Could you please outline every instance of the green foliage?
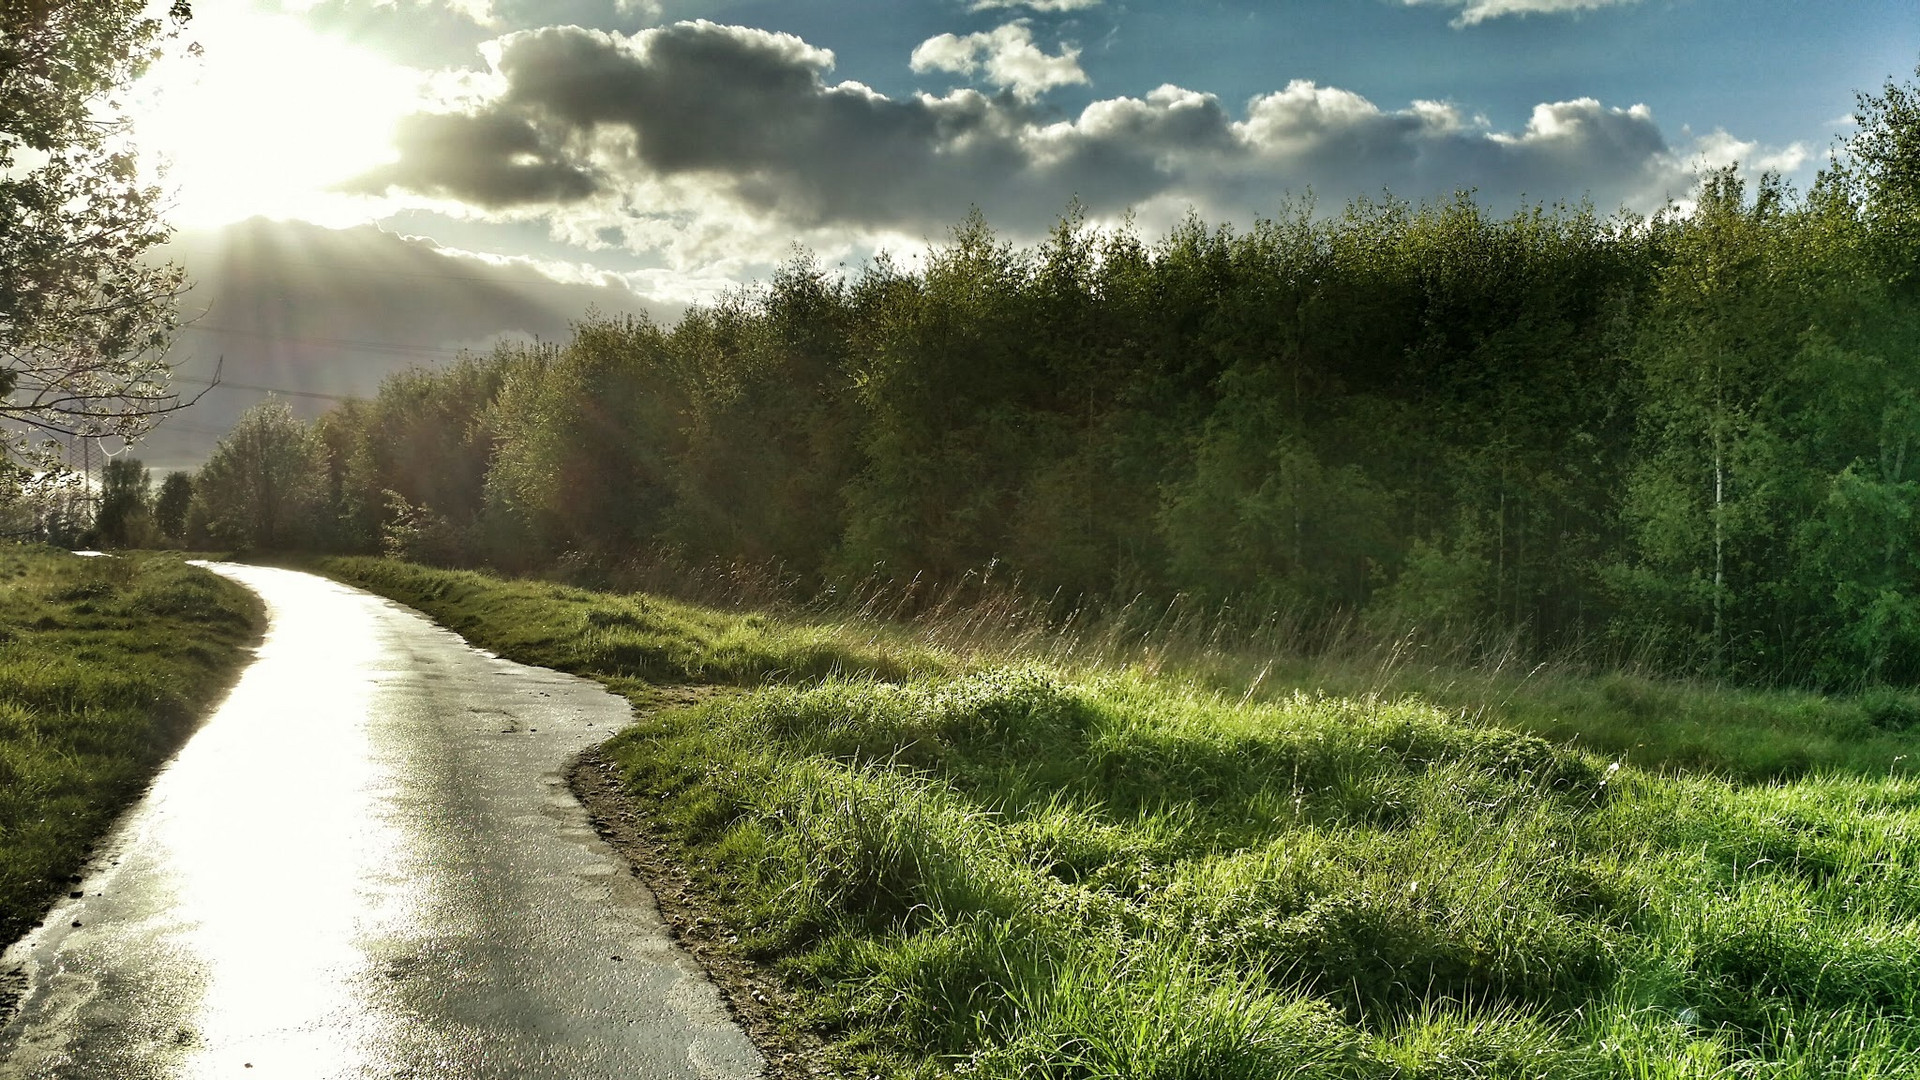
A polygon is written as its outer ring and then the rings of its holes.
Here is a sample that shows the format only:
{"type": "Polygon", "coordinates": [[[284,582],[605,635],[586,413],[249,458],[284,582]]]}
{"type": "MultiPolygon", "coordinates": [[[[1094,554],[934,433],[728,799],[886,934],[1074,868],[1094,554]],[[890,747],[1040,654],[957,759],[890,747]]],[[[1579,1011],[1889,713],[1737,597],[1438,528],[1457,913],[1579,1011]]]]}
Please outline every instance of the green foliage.
{"type": "Polygon", "coordinates": [[[150,473],[138,459],[120,457],[107,462],[102,472],[100,503],[93,526],[102,545],[113,547],[142,547],[153,539],[155,527],[150,473]]]}
{"type": "Polygon", "coordinates": [[[1188,219],[1156,242],[1090,226],[1073,206],[1041,243],[1015,247],[973,213],[911,273],[885,260],[835,276],[799,253],[765,285],[690,311],[673,327],[589,316],[564,345],[513,349],[390,380],[373,402],[347,404],[318,425],[329,459],[329,546],[518,571],[562,566],[579,581],[637,580],[647,568],[784,582],[788,591],[843,598],[878,580],[906,583],[902,615],[986,576],[1048,601],[1052,616],[1112,618],[1203,603],[1224,636],[1293,623],[1307,640],[1338,641],[1355,625],[1382,642],[1453,637],[1535,659],[1559,655],[1750,684],[1847,689],[1920,680],[1920,549],[1914,542],[1916,424],[1920,422],[1920,294],[1914,290],[1913,90],[1892,85],[1861,100],[1862,128],[1805,196],[1730,168],[1704,175],[1695,205],[1643,219],[1557,205],[1495,218],[1465,195],[1423,206],[1361,200],[1330,216],[1300,203],[1241,232],[1188,219]]]}
{"type": "Polygon", "coordinates": [[[1271,610],[1332,602],[1357,608],[1367,597],[1371,569],[1392,555],[1391,498],[1356,465],[1329,469],[1290,431],[1274,388],[1243,390],[1231,372],[1223,376],[1224,400],[1201,433],[1190,477],[1168,487],[1160,524],[1168,549],[1168,570],[1173,582],[1203,596],[1244,598],[1271,610]]]}
{"type": "Polygon", "coordinates": [[[240,549],[271,551],[311,546],[317,538],[326,463],[324,448],[307,426],[296,419],[285,402],[271,398],[243,414],[233,431],[221,440],[192,483],[192,513],[213,541],[240,549]]]}
{"type": "Polygon", "coordinates": [[[674,375],[681,357],[668,347],[667,335],[644,319],[584,323],[566,348],[532,356],[508,371],[491,412],[497,435],[491,470],[486,476],[487,496],[524,530],[534,550],[550,556],[573,550],[592,554],[642,543],[663,527],[672,489],[670,463],[683,441],[676,418],[684,412],[685,391],[674,375]]]}
{"type": "Polygon", "coordinates": [[[399,532],[410,537],[424,529],[431,538],[418,548],[410,538],[401,544],[416,557],[452,564],[470,563],[492,553],[482,543],[489,461],[494,439],[491,410],[511,367],[538,362],[539,352],[506,348],[487,358],[465,356],[438,370],[405,372],[387,379],[373,402],[349,402],[322,417],[314,427],[327,459],[324,524],[320,539],[335,550],[368,552],[385,549],[399,532]]]}
{"type": "Polygon", "coordinates": [[[0,545],[0,940],[11,940],[33,923],[113,820],[187,735],[205,706],[242,662],[262,617],[250,594],[230,582],[171,557],[133,554],[85,560],[48,547],[0,545]]]}
{"type": "MultiPolygon", "coordinates": [[[[1910,255],[1920,240],[1920,90],[1889,81],[1879,94],[1859,94],[1856,118],[1860,130],[1850,144],[1848,157],[1835,172],[1857,184],[1872,220],[1886,232],[1895,257],[1910,255]]],[[[1896,271],[1909,286],[1914,280],[1911,262],[1896,271]]]]}
{"type": "Polygon", "coordinates": [[[152,511],[153,522],[163,540],[177,546],[184,545],[193,491],[192,476],[187,472],[173,471],[166,475],[154,500],[152,511]]]}
{"type": "MultiPolygon", "coordinates": [[[[170,373],[164,350],[176,322],[174,300],[185,288],[180,270],[145,257],[170,232],[160,220],[160,191],[140,184],[135,158],[127,143],[122,96],[171,33],[145,0],[36,0],[0,6],[0,314],[0,418],[7,422],[0,436],[0,481],[11,483],[15,467],[31,473],[59,466],[58,447],[41,436],[139,436],[180,403],[167,391],[170,373]]],[[[190,16],[186,0],[176,0],[167,12],[175,29],[190,16]]]]}
{"type": "Polygon", "coordinates": [[[385,494],[387,498],[387,519],[381,530],[381,550],[388,558],[437,565],[455,565],[466,560],[469,546],[459,532],[447,519],[426,506],[409,504],[403,495],[389,489],[385,494]]]}
{"type": "Polygon", "coordinates": [[[778,272],[755,304],[739,297],[687,317],[672,331],[670,347],[694,365],[683,383],[688,395],[681,429],[686,441],[673,466],[674,490],[666,527],[652,535],[691,552],[817,569],[840,537],[842,493],[861,467],[855,442],[860,428],[851,370],[849,332],[856,319],[849,291],[807,257],[797,256],[778,272]]]}

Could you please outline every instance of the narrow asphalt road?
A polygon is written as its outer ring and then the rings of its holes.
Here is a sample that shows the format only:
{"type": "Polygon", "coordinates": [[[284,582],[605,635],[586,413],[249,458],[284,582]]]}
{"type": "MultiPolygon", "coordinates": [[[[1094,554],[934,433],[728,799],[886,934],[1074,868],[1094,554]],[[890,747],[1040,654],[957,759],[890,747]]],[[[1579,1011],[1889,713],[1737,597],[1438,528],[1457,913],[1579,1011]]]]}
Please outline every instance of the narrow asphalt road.
{"type": "Polygon", "coordinates": [[[596,835],[561,777],[567,759],[627,721],[626,703],[584,680],[491,657],[399,605],[309,574],[219,563],[213,568],[262,594],[272,621],[258,655],[232,693],[113,832],[77,892],[0,960],[0,971],[24,970],[28,985],[19,1011],[0,1030],[0,1078],[558,1078],[732,1078],[758,1075],[762,1061],[693,962],[671,945],[648,894],[596,835]]]}

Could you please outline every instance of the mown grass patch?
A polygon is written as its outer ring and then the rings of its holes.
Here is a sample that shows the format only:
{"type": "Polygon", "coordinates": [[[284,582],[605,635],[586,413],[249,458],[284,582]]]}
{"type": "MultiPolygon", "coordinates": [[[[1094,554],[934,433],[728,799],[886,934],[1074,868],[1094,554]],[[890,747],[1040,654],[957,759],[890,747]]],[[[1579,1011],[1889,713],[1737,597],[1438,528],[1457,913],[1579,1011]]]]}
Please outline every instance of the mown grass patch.
{"type": "MultiPolygon", "coordinates": [[[[714,679],[750,688],[628,728],[605,748],[754,954],[798,982],[818,1024],[864,1067],[891,1075],[1094,1077],[1784,1077],[1913,1075],[1920,1034],[1920,782],[1898,767],[1911,735],[1894,723],[1828,733],[1842,757],[1791,777],[1721,768],[1740,748],[1700,769],[1592,752],[1579,712],[1553,717],[1551,694],[1527,700],[1527,680],[1483,681],[1507,696],[1474,702],[1462,678],[1444,708],[1411,694],[1250,691],[1184,665],[1010,662],[1005,651],[938,649],[918,630],[843,622],[813,626],[698,611],[654,601],[397,566],[387,571],[432,614],[488,612],[457,626],[488,647],[510,646],[529,624],[559,666],[602,678],[644,701],[643,678],[714,679]],[[601,645],[593,612],[617,613],[678,643],[624,652],[601,645]],[[1497,722],[1519,709],[1573,728],[1553,739],[1497,722]],[[784,660],[793,642],[825,643],[834,660],[810,668],[784,660]]],[[[1661,707],[1801,711],[1801,697],[1719,699],[1709,687],[1655,688],[1635,703],[1633,724],[1658,724],[1661,707]]],[[[1553,691],[1619,697],[1602,678],[1583,689],[1563,672],[1553,691]]],[[[1714,724],[1675,716],[1711,744],[1714,724]]],[[[1831,716],[1866,704],[1814,702],[1831,716]]]]}
{"type": "Polygon", "coordinates": [[[261,621],[260,607],[245,589],[172,556],[141,554],[89,559],[41,546],[0,545],[0,940],[11,941],[35,922],[100,835],[190,732],[207,704],[243,662],[261,621]]]}

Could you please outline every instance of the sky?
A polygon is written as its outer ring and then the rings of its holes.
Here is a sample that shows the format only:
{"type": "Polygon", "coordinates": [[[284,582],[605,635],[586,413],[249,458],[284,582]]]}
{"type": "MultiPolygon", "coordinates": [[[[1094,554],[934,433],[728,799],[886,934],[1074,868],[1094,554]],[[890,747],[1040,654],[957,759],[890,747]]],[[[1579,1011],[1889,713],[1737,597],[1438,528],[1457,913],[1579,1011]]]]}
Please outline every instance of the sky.
{"type": "Polygon", "coordinates": [[[1039,238],[1076,199],[1096,225],[1132,220],[1150,240],[1188,213],[1241,228],[1309,199],[1317,213],[1336,213],[1353,197],[1435,199],[1465,189],[1493,208],[1588,201],[1602,213],[1684,206],[1702,167],[1778,172],[1803,190],[1851,121],[1856,92],[1912,80],[1920,53],[1920,9],[1910,0],[1189,0],[195,0],[192,24],[136,91],[135,138],[167,192],[176,237],[164,253],[194,278],[174,356],[183,392],[221,382],[135,451],[156,468],[193,467],[242,410],[274,392],[311,417],[345,394],[369,395],[389,373],[513,339],[559,340],[589,309],[672,321],[685,308],[763,279],[798,250],[851,271],[883,251],[910,265],[975,206],[1013,242],[1039,238]]]}

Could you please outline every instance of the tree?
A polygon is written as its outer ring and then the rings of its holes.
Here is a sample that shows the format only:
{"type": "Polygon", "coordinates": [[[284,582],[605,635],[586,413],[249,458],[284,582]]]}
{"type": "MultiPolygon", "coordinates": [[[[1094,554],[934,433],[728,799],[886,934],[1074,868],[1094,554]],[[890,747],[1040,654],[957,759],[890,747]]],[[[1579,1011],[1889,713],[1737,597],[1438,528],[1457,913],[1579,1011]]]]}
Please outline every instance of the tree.
{"type": "MultiPolygon", "coordinates": [[[[1879,95],[1859,94],[1857,100],[1858,133],[1849,141],[1836,168],[1849,174],[1863,191],[1869,216],[1889,231],[1905,254],[1920,240],[1920,86],[1905,86],[1888,81],[1879,95]]],[[[1901,277],[1909,277],[1914,273],[1910,264],[1898,268],[1901,277]]]]}
{"type": "Polygon", "coordinates": [[[687,412],[684,384],[665,334],[649,320],[642,318],[592,318],[576,326],[573,340],[560,350],[529,350],[510,366],[490,414],[496,448],[486,483],[488,497],[538,550],[552,555],[570,551],[597,557],[630,551],[656,541],[672,504],[672,464],[685,455],[681,419],[687,412]]]}
{"type": "Polygon", "coordinates": [[[166,239],[157,188],[140,183],[119,96],[191,14],[186,0],[175,0],[166,20],[148,16],[146,0],[11,0],[0,6],[0,464],[40,471],[55,461],[53,436],[138,438],[159,416],[189,405],[171,391],[167,347],[176,322],[174,302],[185,286],[181,270],[145,259],[148,250],[166,239]]]}
{"type": "Polygon", "coordinates": [[[690,357],[685,449],[674,470],[674,504],[668,542],[691,557],[737,559],[761,564],[775,560],[796,573],[813,573],[836,544],[842,521],[840,492],[859,468],[857,407],[847,361],[850,290],[804,254],[783,265],[759,296],[742,295],[685,317],[669,338],[672,348],[690,357]]]}
{"type": "Polygon", "coordinates": [[[162,482],[153,507],[154,522],[162,536],[176,543],[184,543],[187,520],[193,492],[192,476],[183,470],[168,473],[162,482]]]}
{"type": "Polygon", "coordinates": [[[1698,209],[1689,221],[1671,223],[1669,255],[1639,326],[1640,341],[1633,355],[1640,399],[1640,445],[1629,474],[1620,514],[1632,533],[1633,569],[1615,573],[1636,630],[1704,661],[1715,674],[1730,674],[1757,663],[1758,650],[1782,648],[1755,632],[1774,605],[1795,474],[1789,463],[1796,446],[1779,413],[1781,390],[1793,368],[1796,341],[1809,319],[1783,246],[1792,230],[1778,178],[1763,177],[1751,201],[1733,168],[1703,176],[1698,209]]]}
{"type": "Polygon", "coordinates": [[[102,473],[101,504],[93,525],[101,546],[120,547],[136,547],[145,544],[151,537],[153,525],[150,473],[138,459],[123,457],[108,461],[102,473]]]}
{"type": "Polygon", "coordinates": [[[315,514],[325,488],[326,463],[322,445],[283,401],[271,398],[244,413],[232,431],[220,441],[194,482],[193,498],[211,539],[243,549],[273,550],[300,547],[312,538],[315,514]]]}

